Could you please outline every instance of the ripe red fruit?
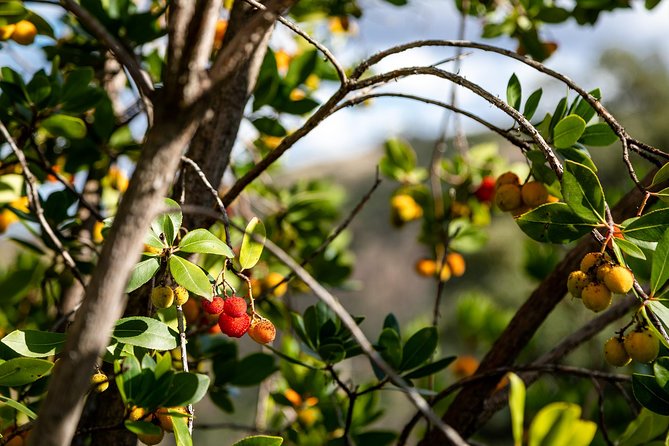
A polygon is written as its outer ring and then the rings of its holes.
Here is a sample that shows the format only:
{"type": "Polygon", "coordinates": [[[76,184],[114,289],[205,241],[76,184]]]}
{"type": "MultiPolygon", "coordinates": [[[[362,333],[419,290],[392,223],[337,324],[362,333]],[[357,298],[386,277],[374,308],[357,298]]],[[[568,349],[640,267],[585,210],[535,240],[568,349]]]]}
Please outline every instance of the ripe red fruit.
{"type": "Polygon", "coordinates": [[[251,322],[249,315],[245,313],[240,317],[232,317],[222,312],[219,317],[219,321],[218,323],[223,333],[231,337],[241,338],[248,330],[251,322]]]}
{"type": "Polygon", "coordinates": [[[204,300],[202,302],[202,306],[205,312],[209,314],[216,315],[221,314],[224,310],[224,299],[219,296],[214,296],[212,301],[204,300]]]}
{"type": "Polygon", "coordinates": [[[226,299],[224,303],[224,313],[234,318],[243,316],[247,310],[247,306],[246,301],[241,297],[233,296],[226,299]]]}
{"type": "Polygon", "coordinates": [[[483,178],[481,183],[475,192],[475,195],[480,202],[485,202],[490,203],[493,197],[495,189],[495,184],[496,180],[491,176],[487,176],[483,178]]]}

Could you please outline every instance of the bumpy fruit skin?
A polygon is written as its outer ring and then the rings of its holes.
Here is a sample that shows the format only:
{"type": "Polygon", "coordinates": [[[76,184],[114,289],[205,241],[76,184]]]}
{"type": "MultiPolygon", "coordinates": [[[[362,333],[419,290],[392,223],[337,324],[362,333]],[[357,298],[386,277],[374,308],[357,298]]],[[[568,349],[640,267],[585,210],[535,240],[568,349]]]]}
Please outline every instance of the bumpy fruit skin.
{"type": "Polygon", "coordinates": [[[145,409],[141,407],[136,407],[136,406],[132,408],[128,414],[128,420],[133,421],[138,421],[144,419],[147,413],[146,409],[145,409]]]}
{"type": "Polygon", "coordinates": [[[598,281],[603,282],[604,280],[605,275],[615,266],[610,263],[606,262],[597,267],[596,272],[596,277],[598,281]]]}
{"type": "Polygon", "coordinates": [[[224,299],[220,296],[214,296],[212,301],[202,300],[202,307],[206,313],[213,315],[218,315],[222,313],[224,309],[224,299]]]}
{"type": "Polygon", "coordinates": [[[15,24],[9,24],[5,26],[0,26],[0,41],[5,41],[9,39],[15,30],[16,27],[15,24]]]}
{"type": "Polygon", "coordinates": [[[512,211],[522,206],[521,190],[519,186],[512,184],[502,184],[497,190],[495,196],[495,202],[499,209],[505,212],[512,211]]]}
{"type": "Polygon", "coordinates": [[[529,181],[522,186],[521,193],[522,199],[524,203],[528,206],[532,207],[536,207],[547,202],[548,198],[548,192],[544,184],[537,181],[529,181]]]}
{"type": "Polygon", "coordinates": [[[164,435],[164,431],[162,430],[161,429],[160,434],[137,434],[138,440],[147,445],[155,445],[160,443],[163,439],[164,435]]]}
{"type": "Polygon", "coordinates": [[[580,267],[581,271],[588,273],[593,266],[598,266],[605,261],[609,260],[608,255],[600,252],[592,252],[585,255],[580,263],[580,267]]]}
{"type": "Polygon", "coordinates": [[[632,289],[634,281],[634,276],[630,270],[622,266],[618,265],[614,266],[605,274],[603,279],[605,284],[613,293],[620,294],[627,294],[632,289]]]}
{"type": "Polygon", "coordinates": [[[466,268],[466,264],[464,259],[462,255],[455,252],[450,252],[446,258],[446,262],[449,267],[451,272],[454,277],[461,277],[465,272],[466,268]]]}
{"type": "Polygon", "coordinates": [[[231,337],[240,338],[247,332],[251,324],[250,317],[246,313],[239,317],[232,317],[224,313],[220,313],[218,324],[221,330],[221,332],[231,337]]]}
{"type": "Polygon", "coordinates": [[[573,297],[577,298],[581,298],[583,289],[590,283],[590,279],[588,275],[579,270],[571,272],[568,278],[567,285],[568,290],[573,297]]]}
{"type": "Polygon", "coordinates": [[[490,203],[494,195],[496,181],[492,176],[487,176],[483,178],[481,183],[475,191],[474,193],[478,201],[485,203],[490,203]]]}
{"type": "Polygon", "coordinates": [[[515,173],[511,172],[505,172],[498,177],[495,183],[495,187],[496,189],[503,185],[510,184],[520,186],[520,179],[515,173]]]}
{"type": "Polygon", "coordinates": [[[643,329],[639,331],[636,330],[627,334],[624,340],[624,346],[626,351],[633,360],[643,363],[649,363],[656,359],[659,352],[660,345],[659,341],[649,329],[643,329]]]}
{"type": "Polygon", "coordinates": [[[241,297],[233,296],[228,298],[224,302],[224,313],[234,318],[240,317],[246,314],[247,308],[247,302],[241,297]]]}
{"type": "Polygon", "coordinates": [[[425,277],[432,277],[436,274],[437,268],[436,262],[431,259],[421,259],[416,262],[415,266],[415,270],[418,275],[425,277]]]}
{"type": "Polygon", "coordinates": [[[611,365],[617,367],[621,367],[625,366],[631,362],[631,358],[625,349],[624,344],[624,340],[616,336],[608,339],[604,345],[604,354],[606,362],[611,365]]]}
{"type": "Polygon", "coordinates": [[[268,290],[273,290],[272,293],[275,297],[281,297],[286,294],[288,288],[288,284],[284,283],[278,286],[277,285],[283,281],[284,277],[283,275],[277,272],[270,272],[264,279],[263,284],[264,288],[268,290]]]}
{"type": "Polygon", "coordinates": [[[585,307],[595,312],[599,312],[609,307],[611,303],[612,297],[610,290],[603,284],[595,282],[592,282],[583,289],[581,295],[582,300],[585,307]]]}
{"type": "Polygon", "coordinates": [[[171,408],[161,408],[156,411],[156,416],[160,425],[163,430],[169,432],[173,432],[174,428],[172,417],[168,411],[177,412],[182,414],[187,415],[188,413],[185,407],[175,407],[171,408]]]}
{"type": "Polygon", "coordinates": [[[251,325],[248,331],[248,335],[255,341],[260,344],[267,344],[275,340],[276,334],[276,329],[273,323],[266,319],[261,319],[259,320],[254,320],[251,325]]]}
{"type": "Polygon", "coordinates": [[[29,45],[33,43],[36,35],[37,35],[37,29],[34,24],[26,20],[22,20],[15,24],[15,28],[10,38],[21,45],[29,45]]]}
{"type": "Polygon", "coordinates": [[[173,290],[174,296],[174,300],[175,304],[181,306],[185,304],[189,299],[189,294],[187,290],[182,286],[178,285],[180,286],[176,286],[173,290]]]}
{"type": "Polygon", "coordinates": [[[169,308],[174,302],[174,294],[173,290],[169,287],[165,286],[158,286],[153,289],[151,295],[151,300],[154,306],[158,308],[169,308]]]}
{"type": "Polygon", "coordinates": [[[403,225],[405,223],[418,219],[423,216],[423,208],[417,203],[413,197],[407,194],[399,194],[392,197],[391,202],[391,220],[394,225],[399,226],[403,225]]]}
{"type": "Polygon", "coordinates": [[[91,378],[91,383],[94,387],[94,391],[97,393],[101,393],[105,391],[109,386],[109,380],[105,373],[100,372],[96,372],[91,378]]]}

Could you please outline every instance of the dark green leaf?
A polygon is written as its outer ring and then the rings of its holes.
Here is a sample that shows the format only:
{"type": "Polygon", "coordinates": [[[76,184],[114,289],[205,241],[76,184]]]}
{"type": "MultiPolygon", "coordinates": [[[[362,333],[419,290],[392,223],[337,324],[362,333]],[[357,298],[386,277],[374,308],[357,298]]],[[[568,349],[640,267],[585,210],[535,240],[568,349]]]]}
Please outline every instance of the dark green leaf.
{"type": "Polygon", "coordinates": [[[653,364],[653,371],[658,385],[665,390],[669,390],[669,357],[658,357],[653,364]]]}
{"type": "Polygon", "coordinates": [[[304,82],[314,70],[316,66],[318,55],[318,53],[315,49],[310,51],[306,51],[294,58],[291,62],[284,81],[288,91],[292,90],[304,82]]]}
{"type": "Polygon", "coordinates": [[[451,357],[446,357],[418,368],[404,376],[405,379],[416,379],[432,375],[442,370],[452,363],[456,358],[456,356],[449,356],[451,357]]]}
{"type": "Polygon", "coordinates": [[[397,319],[393,313],[389,313],[384,319],[383,328],[390,328],[394,330],[401,336],[401,331],[399,323],[397,319]]]}
{"type": "Polygon", "coordinates": [[[253,125],[262,133],[266,135],[277,137],[283,137],[287,135],[287,131],[280,123],[277,119],[266,117],[262,117],[256,119],[252,121],[253,125]]]}
{"type": "Polygon", "coordinates": [[[522,91],[520,83],[517,77],[514,72],[510,78],[507,85],[506,93],[507,99],[507,103],[516,110],[520,110],[520,106],[522,98],[522,91]]]}
{"type": "Polygon", "coordinates": [[[60,136],[73,139],[81,139],[85,137],[87,130],[84,121],[76,117],[60,114],[54,114],[41,121],[41,127],[45,129],[54,136],[60,136]]]}
{"type": "Polygon", "coordinates": [[[625,226],[624,233],[625,237],[633,239],[652,242],[656,242],[662,238],[669,222],[669,209],[665,208],[650,212],[634,220],[625,226]]]}
{"type": "MultiPolygon", "coordinates": [[[[590,121],[595,115],[595,111],[589,103],[582,98],[580,98],[573,111],[571,112],[583,118],[586,123],[590,121]]],[[[601,98],[601,92],[598,88],[589,92],[595,99],[600,100],[601,98]]]]}
{"type": "Polygon", "coordinates": [[[659,241],[653,254],[650,285],[651,296],[654,296],[659,289],[669,280],[669,229],[664,232],[663,236],[659,241]]]}
{"type": "Polygon", "coordinates": [[[37,419],[37,414],[30,409],[24,405],[7,397],[0,395],[0,401],[4,404],[14,409],[19,412],[25,414],[29,418],[34,420],[37,419]]]}
{"type": "Polygon", "coordinates": [[[582,164],[589,168],[594,172],[597,172],[597,168],[591,158],[586,148],[580,144],[577,144],[569,148],[557,149],[557,153],[566,159],[582,164]]]}
{"type": "Polygon", "coordinates": [[[182,215],[180,207],[174,200],[165,197],[165,206],[170,209],[162,213],[152,222],[151,229],[157,234],[164,234],[168,244],[172,244],[178,233],[182,223],[182,215]]]}
{"type": "Polygon", "coordinates": [[[283,442],[283,438],[274,436],[259,435],[257,436],[250,436],[236,442],[233,446],[280,446],[283,442]]]}
{"type": "Polygon", "coordinates": [[[527,120],[531,120],[535,113],[538,106],[543,93],[541,88],[532,93],[529,97],[526,102],[523,110],[523,114],[527,120]]]}
{"type": "Polygon", "coordinates": [[[260,258],[264,245],[266,234],[264,225],[260,219],[253,217],[249,222],[245,230],[240,250],[239,261],[242,269],[249,269],[256,265],[260,258]]]}
{"type": "Polygon", "coordinates": [[[654,176],[651,186],[657,185],[669,180],[669,162],[663,165],[654,176]]]}
{"type": "Polygon", "coordinates": [[[641,411],[635,420],[628,425],[624,433],[620,436],[616,442],[616,446],[638,446],[645,445],[653,439],[666,432],[669,422],[669,417],[656,414],[643,407],[641,411]]]}
{"type": "Polygon", "coordinates": [[[180,285],[184,287],[191,292],[211,300],[213,294],[211,285],[206,275],[201,268],[189,261],[177,256],[171,256],[169,260],[169,269],[175,281],[180,285]]]}
{"type": "Polygon", "coordinates": [[[621,251],[632,257],[643,260],[647,259],[645,253],[635,244],[631,242],[624,239],[613,237],[612,242],[619,247],[621,251]]]}
{"type": "Polygon", "coordinates": [[[562,8],[558,7],[543,7],[539,12],[536,18],[546,23],[561,23],[565,21],[570,17],[570,13],[566,10],[562,8]]]}
{"type": "Polygon", "coordinates": [[[161,350],[170,350],[176,348],[178,339],[178,333],[159,320],[147,317],[136,316],[120,319],[116,324],[112,337],[118,342],[150,349],[161,350]]]}
{"type": "Polygon", "coordinates": [[[562,180],[562,192],[564,200],[576,215],[586,221],[594,223],[605,222],[605,204],[603,191],[600,183],[595,173],[586,166],[568,160],[565,164],[565,169],[562,180]]]}
{"type": "Polygon", "coordinates": [[[15,330],[4,337],[1,342],[16,352],[23,356],[34,358],[52,356],[60,352],[65,342],[65,333],[48,332],[29,330],[23,331],[19,330],[15,330]]]}
{"type": "Polygon", "coordinates": [[[47,360],[32,358],[14,358],[0,364],[0,386],[15,387],[25,385],[33,382],[48,374],[53,366],[52,362],[47,360]]]}
{"type": "Polygon", "coordinates": [[[632,378],[632,384],[634,396],[640,404],[653,412],[663,415],[669,415],[669,396],[657,383],[653,375],[634,374],[632,378]]]}
{"type": "Polygon", "coordinates": [[[437,346],[438,338],[436,327],[424,327],[413,335],[409,339],[403,347],[402,360],[400,367],[401,370],[410,370],[425,363],[434,352],[437,346]]]}
{"type": "Polygon", "coordinates": [[[519,226],[527,235],[535,240],[546,243],[551,243],[564,244],[578,239],[590,231],[595,225],[587,222],[573,212],[566,203],[550,203],[538,207],[529,212],[522,215],[516,220],[519,226]]]}
{"type": "Polygon", "coordinates": [[[130,293],[149,281],[153,277],[160,267],[160,263],[159,259],[155,257],[151,257],[138,263],[133,267],[128,284],[127,284],[125,292],[130,293]]]}
{"type": "Polygon", "coordinates": [[[392,328],[384,328],[379,336],[378,347],[381,355],[388,364],[395,369],[398,369],[402,361],[402,348],[399,333],[392,328]]]}
{"type": "Polygon", "coordinates": [[[585,128],[585,129],[579,140],[582,144],[590,146],[607,146],[612,144],[619,139],[607,123],[595,123],[585,128]]]}
{"type": "Polygon", "coordinates": [[[584,132],[586,124],[584,120],[579,116],[571,114],[565,117],[556,124],[553,130],[553,143],[556,148],[565,148],[570,147],[576,143],[584,132]]]}
{"type": "Polygon", "coordinates": [[[553,134],[553,131],[558,122],[563,118],[566,112],[567,106],[567,97],[561,99],[555,109],[553,114],[550,118],[546,134],[551,135],[553,134]]]}
{"type": "Polygon", "coordinates": [[[131,432],[135,434],[160,435],[162,431],[161,427],[146,421],[135,421],[125,420],[124,423],[125,428],[131,432]]]}
{"type": "Polygon", "coordinates": [[[240,360],[236,367],[236,373],[230,383],[237,386],[252,386],[257,385],[274,373],[278,369],[275,364],[274,357],[263,353],[254,353],[240,360]]]}
{"type": "Polygon", "coordinates": [[[181,251],[192,253],[200,253],[220,255],[230,258],[234,258],[234,254],[232,251],[224,242],[207,230],[199,228],[189,232],[183,237],[178,246],[181,251]]]}
{"type": "Polygon", "coordinates": [[[175,374],[172,380],[170,388],[170,397],[161,405],[164,407],[174,407],[197,403],[204,397],[208,389],[210,380],[208,376],[201,374],[185,372],[180,372],[175,374]]]}

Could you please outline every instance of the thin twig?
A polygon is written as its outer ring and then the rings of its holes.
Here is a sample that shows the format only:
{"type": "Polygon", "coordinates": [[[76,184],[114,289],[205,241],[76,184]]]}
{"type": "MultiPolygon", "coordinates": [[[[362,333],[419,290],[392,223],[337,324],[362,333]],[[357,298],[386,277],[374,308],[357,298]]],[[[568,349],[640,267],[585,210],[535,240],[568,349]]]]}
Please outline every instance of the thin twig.
{"type": "Polygon", "coordinates": [[[47,221],[44,215],[44,210],[41,205],[38,190],[36,179],[29,168],[25,155],[21,149],[20,150],[11,136],[4,123],[0,120],[0,131],[21,165],[23,175],[26,181],[28,196],[31,205],[35,211],[36,216],[43,230],[54,245],[77,280],[85,287],[84,279],[78,269],[74,260],[70,254],[65,248],[47,221]]]}
{"type": "MultiPolygon", "coordinates": [[[[186,349],[187,341],[185,331],[185,317],[184,317],[182,305],[176,305],[177,313],[177,321],[178,327],[182,369],[185,372],[189,372],[189,367],[187,357],[187,347],[186,349]]],[[[187,412],[189,415],[187,422],[189,432],[192,436],[193,429],[194,411],[192,404],[188,404],[186,408],[187,412]]]]}
{"type": "Polygon", "coordinates": [[[604,439],[608,446],[614,446],[614,444],[611,440],[608,431],[605,420],[604,407],[604,395],[603,390],[598,380],[594,376],[591,380],[594,388],[596,389],[598,397],[598,409],[599,425],[604,439]]]}

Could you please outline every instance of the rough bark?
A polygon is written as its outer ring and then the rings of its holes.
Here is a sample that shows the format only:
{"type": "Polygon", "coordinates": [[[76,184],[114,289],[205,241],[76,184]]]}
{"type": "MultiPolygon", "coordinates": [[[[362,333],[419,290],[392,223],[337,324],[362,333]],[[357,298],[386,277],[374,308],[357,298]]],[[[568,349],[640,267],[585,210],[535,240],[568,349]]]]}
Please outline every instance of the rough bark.
{"type": "MultiPolygon", "coordinates": [[[[568,275],[577,268],[581,259],[586,253],[598,248],[589,237],[584,239],[573,249],[569,252],[551,273],[531,294],[526,302],[520,307],[507,327],[499,337],[481,362],[478,371],[483,373],[506,366],[511,366],[543,322],[567,293],[566,283],[568,275]]],[[[466,438],[472,434],[477,426],[479,417],[484,411],[486,401],[493,393],[500,377],[477,381],[463,388],[451,404],[442,418],[445,423],[453,427],[466,438]]],[[[612,210],[613,219],[618,222],[635,215],[638,208],[643,199],[641,192],[635,188],[625,195],[612,210]]],[[[418,445],[426,446],[450,444],[439,430],[432,429],[418,445]]],[[[643,182],[647,185],[653,176],[649,175],[643,182]]]]}

